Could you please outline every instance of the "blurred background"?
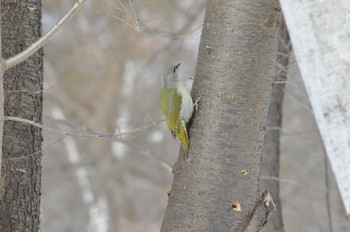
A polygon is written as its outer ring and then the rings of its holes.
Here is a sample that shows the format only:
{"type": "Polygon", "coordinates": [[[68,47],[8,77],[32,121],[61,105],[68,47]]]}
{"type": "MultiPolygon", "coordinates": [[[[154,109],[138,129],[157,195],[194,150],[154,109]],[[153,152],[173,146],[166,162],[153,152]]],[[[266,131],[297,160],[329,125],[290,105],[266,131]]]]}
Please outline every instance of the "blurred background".
{"type": "MultiPolygon", "coordinates": [[[[167,202],[167,193],[170,189],[172,178],[171,167],[177,158],[180,146],[178,141],[172,139],[161,116],[159,105],[160,76],[165,68],[181,62],[179,76],[190,88],[194,74],[197,54],[206,0],[123,0],[88,0],[82,8],[44,48],[44,65],[44,125],[48,128],[54,128],[72,135],[68,136],[48,129],[44,130],[42,192],[42,231],[96,232],[113,231],[148,232],[159,231],[167,202]],[[121,137],[97,137],[104,135],[126,133],[121,137]],[[98,135],[90,138],[87,134],[98,135]]],[[[326,204],[331,193],[334,198],[332,203],[342,211],[337,189],[327,167],[325,153],[296,63],[290,65],[285,97],[282,140],[281,179],[270,181],[280,181],[283,214],[286,231],[329,231],[330,214],[326,204]]],[[[43,32],[45,32],[73,6],[74,0],[43,1],[43,32]]]]}

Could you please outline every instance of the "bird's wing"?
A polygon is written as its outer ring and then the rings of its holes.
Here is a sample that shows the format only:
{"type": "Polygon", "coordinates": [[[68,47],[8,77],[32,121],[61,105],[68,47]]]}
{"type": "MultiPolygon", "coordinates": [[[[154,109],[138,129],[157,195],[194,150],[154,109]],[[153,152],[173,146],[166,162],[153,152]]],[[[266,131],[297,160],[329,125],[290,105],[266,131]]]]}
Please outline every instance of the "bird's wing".
{"type": "Polygon", "coordinates": [[[171,88],[173,89],[169,89],[167,93],[169,94],[168,97],[168,105],[166,117],[167,117],[167,124],[169,129],[173,134],[175,136],[178,130],[180,123],[180,109],[182,102],[182,96],[179,94],[178,93],[175,88],[171,88]]]}

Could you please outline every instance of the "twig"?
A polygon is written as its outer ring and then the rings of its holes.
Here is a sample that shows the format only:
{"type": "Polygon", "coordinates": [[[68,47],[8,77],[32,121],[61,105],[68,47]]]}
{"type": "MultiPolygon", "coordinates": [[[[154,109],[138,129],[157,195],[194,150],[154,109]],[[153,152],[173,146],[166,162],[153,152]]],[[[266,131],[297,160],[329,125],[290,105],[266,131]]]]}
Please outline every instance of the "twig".
{"type": "Polygon", "coordinates": [[[130,131],[117,134],[109,134],[94,132],[96,133],[72,133],[67,131],[63,131],[55,128],[47,127],[39,123],[30,120],[17,117],[7,116],[5,116],[5,120],[14,121],[23,123],[31,125],[48,131],[66,136],[84,137],[87,138],[108,138],[116,141],[125,140],[127,140],[124,137],[128,136],[128,139],[134,138],[136,135],[140,135],[141,133],[151,129],[155,127],[160,123],[164,121],[165,120],[156,121],[158,122],[153,122],[142,127],[136,128],[130,131]]]}
{"type": "MultiPolygon", "coordinates": [[[[81,6],[86,0],[78,0],[71,9],[43,36],[30,46],[23,51],[14,56],[10,57],[5,60],[2,55],[1,31],[1,24],[0,27],[0,188],[1,186],[1,174],[2,158],[3,136],[3,130],[5,118],[4,111],[4,96],[3,79],[3,75],[5,71],[14,66],[24,61],[32,55],[44,45],[45,45],[52,36],[66,23],[81,6]]],[[[0,22],[1,20],[1,12],[0,14],[0,22]]],[[[1,9],[1,2],[0,7],[1,9]]],[[[0,198],[1,200],[1,195],[0,198]]]]}
{"type": "Polygon", "coordinates": [[[10,160],[12,161],[22,159],[28,158],[33,156],[34,155],[41,153],[47,150],[48,150],[59,142],[63,140],[66,136],[62,135],[64,136],[62,136],[58,139],[52,143],[47,146],[47,147],[43,149],[32,153],[27,155],[23,155],[16,157],[14,157],[6,159],[6,160],[10,160]]]}
{"type": "Polygon", "coordinates": [[[138,32],[142,31],[141,30],[141,27],[139,21],[139,19],[136,12],[134,5],[133,0],[129,0],[129,5],[131,9],[133,15],[134,21],[134,29],[138,32]]]}
{"type": "Polygon", "coordinates": [[[43,46],[47,43],[50,38],[65,24],[74,14],[82,5],[86,0],[77,0],[77,1],[74,5],[57,23],[43,36],[30,46],[21,52],[16,55],[6,59],[4,63],[5,69],[4,71],[24,61],[32,55],[43,46]]]}
{"type": "Polygon", "coordinates": [[[276,77],[277,76],[282,72],[286,70],[292,65],[298,62],[294,61],[291,61],[288,65],[280,69],[277,73],[272,75],[272,77],[276,77]]]}

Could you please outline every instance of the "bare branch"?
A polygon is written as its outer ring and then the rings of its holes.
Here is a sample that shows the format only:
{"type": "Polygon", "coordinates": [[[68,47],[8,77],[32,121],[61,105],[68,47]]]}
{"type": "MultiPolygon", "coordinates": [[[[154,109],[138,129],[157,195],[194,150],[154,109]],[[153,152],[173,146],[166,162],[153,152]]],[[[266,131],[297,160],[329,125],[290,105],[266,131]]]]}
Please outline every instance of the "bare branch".
{"type": "Polygon", "coordinates": [[[63,140],[66,136],[61,136],[61,137],[52,143],[47,146],[47,147],[43,149],[32,153],[27,155],[17,156],[19,157],[14,157],[6,159],[4,160],[12,160],[12,161],[16,160],[29,158],[37,154],[45,152],[45,151],[50,149],[51,148],[59,142],[63,140]]]}
{"type": "MultiPolygon", "coordinates": [[[[3,141],[3,128],[5,119],[4,110],[4,96],[3,79],[3,75],[7,69],[8,69],[24,61],[32,55],[39,49],[48,42],[49,39],[66,23],[81,6],[86,0],[78,0],[75,4],[66,15],[59,20],[47,33],[29,47],[23,51],[16,55],[5,60],[3,58],[2,53],[1,30],[1,25],[0,28],[0,179],[1,177],[2,149],[3,141]]],[[[1,20],[1,13],[0,18],[1,20]]]]}
{"type": "Polygon", "coordinates": [[[130,131],[116,134],[111,134],[101,133],[90,129],[88,130],[83,130],[86,131],[82,133],[80,129],[78,133],[77,133],[65,131],[58,129],[47,127],[41,124],[27,119],[16,117],[8,116],[4,116],[5,120],[14,121],[23,123],[31,125],[48,131],[66,136],[84,137],[87,138],[106,138],[117,141],[121,141],[133,138],[143,133],[144,132],[149,130],[155,127],[160,123],[164,121],[165,120],[156,121],[158,122],[153,122],[138,128],[136,128],[130,131]]]}
{"type": "MultiPolygon", "coordinates": [[[[164,121],[164,119],[156,122],[151,123],[127,132],[116,134],[108,134],[97,132],[91,129],[84,129],[84,133],[80,128],[78,133],[73,133],[45,126],[39,123],[29,120],[21,118],[8,116],[4,119],[23,123],[27,124],[55,133],[63,135],[59,139],[44,149],[30,154],[9,159],[10,160],[16,160],[30,157],[34,155],[43,151],[47,150],[67,136],[72,136],[90,138],[105,138],[110,139],[116,141],[116,140],[121,141],[133,138],[155,127],[160,123],[164,121]],[[122,137],[128,136],[126,139],[122,137]]],[[[158,163],[164,168],[171,173],[172,167],[165,162],[155,157],[148,153],[140,153],[143,155],[154,160],[158,163]]],[[[69,124],[64,124],[66,128],[69,124]]]]}
{"type": "Polygon", "coordinates": [[[4,61],[4,71],[24,61],[32,55],[43,46],[47,43],[50,38],[65,24],[74,14],[82,5],[86,0],[77,0],[77,1],[71,9],[53,26],[47,33],[34,43],[30,46],[21,52],[14,56],[9,58],[4,61]]]}

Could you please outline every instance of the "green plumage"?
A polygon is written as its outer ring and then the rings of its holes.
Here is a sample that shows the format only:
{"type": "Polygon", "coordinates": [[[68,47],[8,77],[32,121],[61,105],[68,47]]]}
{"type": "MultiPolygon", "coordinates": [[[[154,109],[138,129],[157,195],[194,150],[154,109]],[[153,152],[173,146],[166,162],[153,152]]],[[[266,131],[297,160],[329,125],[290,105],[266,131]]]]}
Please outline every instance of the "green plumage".
{"type": "Polygon", "coordinates": [[[177,69],[179,65],[178,65],[169,69],[163,74],[162,81],[162,87],[160,91],[160,103],[162,114],[166,116],[167,125],[172,135],[180,140],[185,151],[187,151],[189,146],[188,133],[187,135],[186,124],[192,116],[193,108],[193,102],[191,97],[188,91],[182,82],[177,79],[177,69]]]}

